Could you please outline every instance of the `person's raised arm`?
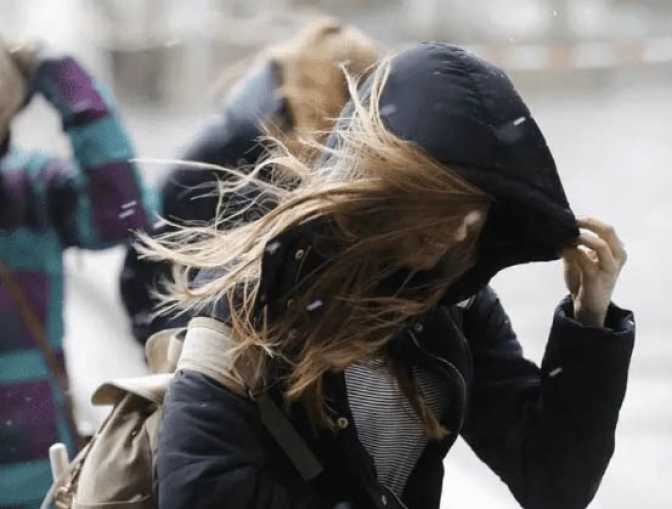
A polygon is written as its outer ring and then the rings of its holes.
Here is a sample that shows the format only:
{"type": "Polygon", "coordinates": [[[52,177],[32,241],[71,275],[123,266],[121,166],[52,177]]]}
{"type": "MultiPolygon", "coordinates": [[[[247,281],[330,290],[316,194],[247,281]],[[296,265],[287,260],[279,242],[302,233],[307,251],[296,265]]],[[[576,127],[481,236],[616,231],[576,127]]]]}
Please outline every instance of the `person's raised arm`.
{"type": "Polygon", "coordinates": [[[465,315],[465,335],[469,338],[474,358],[474,382],[469,414],[462,434],[476,454],[499,475],[525,509],[584,509],[594,497],[614,450],[616,424],[626,389],[629,364],[634,342],[635,329],[633,315],[609,302],[616,280],[625,260],[625,252],[613,229],[593,220],[583,220],[578,224],[598,235],[581,234],[577,247],[565,252],[567,281],[571,294],[556,310],[541,369],[525,359],[508,317],[495,293],[489,288],[479,294],[472,307],[465,315]]]}
{"type": "Polygon", "coordinates": [[[145,201],[141,179],[137,168],[131,160],[136,154],[119,117],[116,105],[110,93],[87,73],[75,59],[65,56],[50,56],[42,49],[36,50],[16,47],[12,52],[29,85],[30,91],[42,94],[60,115],[64,131],[70,139],[73,153],[72,160],[66,163],[55,161],[46,164],[44,178],[53,219],[65,245],[74,245],[90,249],[101,249],[128,239],[132,230],[148,227],[150,212],[145,201]]]}

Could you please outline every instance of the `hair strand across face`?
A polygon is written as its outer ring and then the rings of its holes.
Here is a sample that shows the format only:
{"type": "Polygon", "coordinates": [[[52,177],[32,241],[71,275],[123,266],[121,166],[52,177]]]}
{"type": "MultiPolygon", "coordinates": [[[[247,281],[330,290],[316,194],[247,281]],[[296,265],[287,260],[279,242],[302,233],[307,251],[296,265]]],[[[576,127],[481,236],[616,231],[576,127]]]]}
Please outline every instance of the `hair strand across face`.
{"type": "MultiPolygon", "coordinates": [[[[270,362],[280,362],[285,366],[287,402],[302,401],[318,424],[334,426],[321,388],[324,373],[341,371],[362,360],[385,355],[385,346],[405,324],[435,307],[450,285],[475,264],[479,227],[469,228],[462,241],[451,243],[428,279],[419,286],[414,273],[404,266],[400,248],[410,236],[438,230],[457,232],[475,210],[485,217],[491,198],[412,144],[387,131],[380,116],[379,101],[391,64],[386,60],[375,70],[368,94],[359,95],[354,78],[347,77],[353,105],[352,117],[339,123],[328,147],[318,147],[323,156],[319,163],[308,164],[279,145],[272,154],[249,174],[223,169],[232,177],[220,181],[220,193],[234,194],[251,185],[256,185],[264,198],[279,205],[254,222],[223,231],[216,226],[227,210],[220,210],[220,217],[212,226],[181,228],[157,240],[142,234],[140,251],[147,257],[174,263],[174,281],[166,283],[159,295],[163,312],[195,312],[226,298],[231,312],[231,333],[238,346],[234,354],[236,375],[251,391],[264,390],[270,362]],[[255,309],[265,248],[279,235],[313,218],[328,218],[326,237],[333,248],[327,262],[300,282],[292,296],[294,304],[277,320],[260,319],[255,309]],[[218,270],[220,275],[196,287],[189,282],[194,271],[205,269],[218,270]],[[271,184],[258,179],[263,168],[274,168],[271,184]],[[319,299],[322,305],[317,317],[305,309],[319,299]],[[391,289],[389,284],[399,273],[408,273],[391,289]]],[[[404,379],[397,369],[397,378],[432,438],[445,434],[413,380],[404,379]]]]}

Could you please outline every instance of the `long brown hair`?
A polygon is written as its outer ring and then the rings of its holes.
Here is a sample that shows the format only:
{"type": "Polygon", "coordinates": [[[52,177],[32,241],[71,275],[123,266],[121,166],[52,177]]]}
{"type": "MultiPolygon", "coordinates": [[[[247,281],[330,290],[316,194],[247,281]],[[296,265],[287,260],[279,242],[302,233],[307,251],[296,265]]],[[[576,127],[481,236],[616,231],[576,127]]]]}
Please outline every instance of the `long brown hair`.
{"type": "MultiPolygon", "coordinates": [[[[230,304],[233,337],[237,343],[233,375],[252,391],[264,390],[269,362],[276,358],[288,366],[285,395],[288,402],[302,401],[318,425],[334,426],[322,389],[323,374],[342,371],[355,362],[383,355],[385,345],[406,322],[434,308],[449,286],[474,264],[478,229],[468,231],[467,238],[451,247],[432,277],[425,280],[421,288],[412,285],[412,273],[391,291],[381,292],[381,288],[402,269],[396,255],[399,244],[408,236],[449,224],[456,232],[468,214],[476,210],[486,214],[491,199],[420,149],[389,132],[381,121],[378,102],[391,67],[388,59],[375,70],[367,100],[357,94],[357,83],[349,76],[348,84],[354,107],[352,117],[335,131],[335,143],[321,149],[324,156],[321,163],[304,163],[280,144],[274,155],[249,172],[225,170],[238,178],[221,183],[225,192],[235,192],[254,183],[265,196],[270,196],[280,204],[257,221],[222,232],[214,227],[185,228],[156,240],[143,235],[141,250],[149,258],[169,260],[175,264],[174,279],[160,296],[163,311],[197,310],[225,298],[230,304]],[[265,311],[259,318],[254,306],[259,289],[262,258],[266,247],[278,234],[319,216],[330,220],[332,239],[339,247],[327,264],[293,294],[292,303],[280,319],[270,322],[265,311]],[[188,281],[193,270],[227,268],[221,276],[194,288],[188,281]],[[278,179],[269,183],[257,177],[267,167],[279,168],[278,179]],[[317,317],[305,309],[318,300],[324,305],[317,317]],[[294,179],[291,186],[286,184],[286,178],[294,179]]],[[[404,377],[402,369],[393,371],[432,438],[445,434],[411,378],[404,377]]]]}

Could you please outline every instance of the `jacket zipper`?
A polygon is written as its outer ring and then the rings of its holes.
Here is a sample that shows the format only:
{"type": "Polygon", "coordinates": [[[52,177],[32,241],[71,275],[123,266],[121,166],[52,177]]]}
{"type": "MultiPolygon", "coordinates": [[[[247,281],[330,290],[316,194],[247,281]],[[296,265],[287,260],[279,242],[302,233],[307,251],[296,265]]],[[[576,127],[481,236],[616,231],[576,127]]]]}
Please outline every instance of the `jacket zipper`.
{"type": "Polygon", "coordinates": [[[453,363],[441,357],[434,354],[423,347],[418,340],[413,331],[409,329],[408,331],[415,345],[422,353],[444,365],[455,377],[460,388],[460,393],[461,399],[460,403],[459,422],[458,428],[454,434],[456,437],[462,429],[464,422],[464,409],[467,397],[466,381],[461,373],[453,363]]]}

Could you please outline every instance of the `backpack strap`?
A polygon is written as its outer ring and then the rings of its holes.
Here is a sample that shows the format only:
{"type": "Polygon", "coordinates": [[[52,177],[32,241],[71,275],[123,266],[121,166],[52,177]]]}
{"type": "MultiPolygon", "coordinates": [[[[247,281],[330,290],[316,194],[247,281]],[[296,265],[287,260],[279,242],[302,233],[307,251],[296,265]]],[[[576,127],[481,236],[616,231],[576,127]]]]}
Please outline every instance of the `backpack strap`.
{"type": "Polygon", "coordinates": [[[186,329],[185,327],[167,329],[157,332],[148,339],[145,345],[145,354],[150,373],[154,374],[165,373],[174,373],[181,354],[181,350],[186,329]]]}
{"type": "Polygon", "coordinates": [[[262,422],[271,435],[283,450],[286,455],[292,462],[300,473],[305,482],[315,478],[323,472],[322,465],[284,413],[268,393],[261,393],[255,400],[260,411],[262,422]]]}
{"type": "Polygon", "coordinates": [[[244,397],[248,397],[248,392],[243,382],[232,375],[233,351],[237,345],[231,338],[231,330],[229,326],[222,322],[213,318],[197,317],[190,320],[184,339],[180,356],[177,366],[177,370],[185,369],[195,371],[209,376],[233,392],[244,397]]]}
{"type": "MultiPolygon", "coordinates": [[[[76,488],[83,465],[96,440],[97,435],[94,435],[82,448],[68,466],[68,468],[61,472],[59,477],[54,479],[41,504],[39,509],[72,509],[72,504],[76,488]]],[[[111,417],[111,412],[105,419],[100,427],[103,428],[111,417]]],[[[53,444],[52,447],[57,446],[63,444],[53,444]]]]}
{"type": "MultiPolygon", "coordinates": [[[[189,322],[177,369],[188,369],[207,375],[242,397],[252,397],[242,382],[230,374],[233,357],[231,351],[237,346],[230,338],[231,328],[224,323],[212,318],[196,317],[189,322]]],[[[267,392],[253,397],[260,411],[262,423],[297,469],[305,481],[312,480],[323,471],[322,465],[285,414],[267,392]]]]}

